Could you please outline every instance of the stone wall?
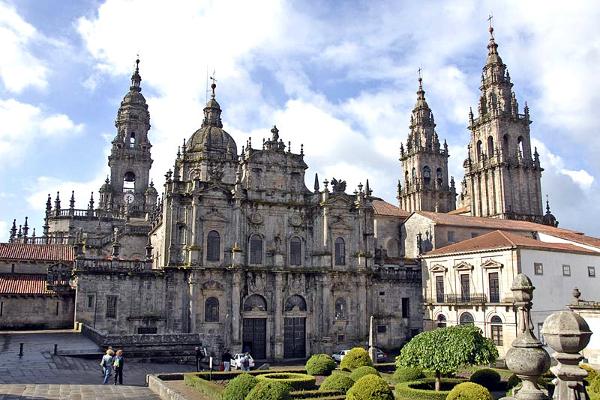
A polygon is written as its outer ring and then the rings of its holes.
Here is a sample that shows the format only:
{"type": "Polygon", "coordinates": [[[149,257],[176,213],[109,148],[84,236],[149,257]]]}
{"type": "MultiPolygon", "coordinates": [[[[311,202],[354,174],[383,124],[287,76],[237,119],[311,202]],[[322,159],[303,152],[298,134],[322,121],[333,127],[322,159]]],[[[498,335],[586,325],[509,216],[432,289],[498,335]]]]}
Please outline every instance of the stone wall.
{"type": "Polygon", "coordinates": [[[0,295],[0,330],[48,329],[73,328],[74,308],[74,295],[0,295]]]}

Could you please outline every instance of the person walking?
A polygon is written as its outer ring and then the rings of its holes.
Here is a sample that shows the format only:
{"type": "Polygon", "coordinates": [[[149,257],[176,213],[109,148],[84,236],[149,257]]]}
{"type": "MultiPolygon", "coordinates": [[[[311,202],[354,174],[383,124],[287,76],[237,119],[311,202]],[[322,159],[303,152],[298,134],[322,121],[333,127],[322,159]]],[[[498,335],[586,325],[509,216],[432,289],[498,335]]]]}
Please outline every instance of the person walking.
{"type": "Polygon", "coordinates": [[[223,367],[224,371],[230,371],[231,364],[231,355],[228,350],[229,349],[226,349],[222,356],[223,367]]]}
{"type": "Polygon", "coordinates": [[[100,365],[103,369],[104,377],[103,384],[107,384],[110,376],[112,372],[114,351],[110,348],[106,351],[106,352],[101,361],[100,365]]]}
{"type": "Polygon", "coordinates": [[[246,372],[250,371],[250,365],[249,354],[247,353],[245,353],[242,358],[241,361],[242,371],[246,371],[246,372]]]}
{"type": "Polygon", "coordinates": [[[123,367],[124,363],[123,350],[119,349],[116,353],[113,363],[114,371],[114,385],[117,385],[117,381],[119,385],[123,385],[123,367]]]}

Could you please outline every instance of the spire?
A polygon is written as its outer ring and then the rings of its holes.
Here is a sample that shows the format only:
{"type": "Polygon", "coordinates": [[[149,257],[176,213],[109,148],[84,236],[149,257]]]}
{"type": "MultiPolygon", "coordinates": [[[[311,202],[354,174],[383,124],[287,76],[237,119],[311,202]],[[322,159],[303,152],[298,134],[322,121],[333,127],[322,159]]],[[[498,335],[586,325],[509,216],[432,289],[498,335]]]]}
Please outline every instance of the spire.
{"type": "Polygon", "coordinates": [[[135,62],[136,66],[131,78],[131,83],[130,90],[133,91],[141,92],[141,77],[139,73],[139,64],[140,62],[139,55],[135,62]]]}
{"type": "Polygon", "coordinates": [[[57,195],[55,199],[55,204],[54,206],[56,215],[59,216],[60,214],[61,205],[60,204],[60,196],[58,191],[57,190],[57,195]]]}
{"type": "Polygon", "coordinates": [[[91,192],[90,200],[89,203],[88,208],[91,210],[95,209],[94,208],[94,192],[91,192]]]}
{"type": "Polygon", "coordinates": [[[69,207],[72,211],[75,207],[75,200],[74,191],[72,191],[72,192],[69,204],[69,207]]]}
{"type": "Polygon", "coordinates": [[[51,194],[48,194],[46,205],[46,216],[48,216],[50,214],[52,205],[51,196],[51,194]]]}
{"type": "Polygon", "coordinates": [[[212,76],[209,78],[212,80],[211,89],[212,90],[211,97],[208,101],[204,110],[204,119],[201,127],[207,126],[211,126],[221,128],[223,127],[221,119],[221,109],[219,104],[216,100],[215,90],[216,88],[216,79],[212,76]]]}
{"type": "Polygon", "coordinates": [[[13,222],[12,227],[10,231],[10,237],[9,242],[11,242],[11,243],[15,240],[17,232],[16,223],[16,219],[14,219],[13,222]]]}
{"type": "Polygon", "coordinates": [[[494,29],[492,23],[493,16],[491,14],[488,19],[489,23],[489,27],[488,30],[490,34],[490,38],[489,42],[487,46],[488,50],[488,55],[486,64],[490,64],[497,63],[502,64],[502,61],[499,55],[497,50],[498,46],[495,41],[494,34],[493,35],[494,29]]]}
{"type": "Polygon", "coordinates": [[[26,215],[23,227],[23,234],[26,239],[28,236],[29,229],[28,222],[28,218],[26,215]]]}
{"type": "Polygon", "coordinates": [[[319,174],[315,173],[314,188],[314,190],[317,194],[320,190],[320,186],[319,182],[318,175],[319,174]]]}

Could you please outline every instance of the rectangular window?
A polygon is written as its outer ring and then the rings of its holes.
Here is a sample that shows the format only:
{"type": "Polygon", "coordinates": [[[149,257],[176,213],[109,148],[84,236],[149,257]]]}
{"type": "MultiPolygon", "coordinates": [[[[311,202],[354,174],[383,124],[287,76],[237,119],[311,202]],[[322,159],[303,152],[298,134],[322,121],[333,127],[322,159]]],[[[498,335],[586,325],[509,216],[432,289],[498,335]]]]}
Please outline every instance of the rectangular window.
{"type": "Polygon", "coordinates": [[[94,307],[94,295],[88,295],[87,298],[87,308],[90,309],[94,307]]]}
{"type": "Polygon", "coordinates": [[[384,291],[380,291],[379,294],[381,296],[385,296],[385,292],[384,291]]]}
{"type": "Polygon", "coordinates": [[[503,346],[503,336],[502,325],[498,324],[499,325],[491,325],[491,338],[493,342],[496,346],[503,346]]]}
{"type": "Polygon", "coordinates": [[[451,230],[447,231],[447,238],[448,242],[453,243],[455,240],[455,232],[451,230]]]}
{"type": "Polygon", "coordinates": [[[345,336],[343,334],[339,334],[338,336],[337,334],[337,341],[339,342],[343,342],[345,340],[345,336]]]}
{"type": "Polygon", "coordinates": [[[444,287],[444,278],[442,275],[438,275],[437,277],[436,275],[436,300],[439,304],[444,302],[444,294],[445,296],[444,287]]]}
{"type": "Polygon", "coordinates": [[[387,326],[385,325],[378,325],[377,328],[377,333],[381,333],[380,334],[388,332],[387,331],[387,326]]]}
{"type": "Polygon", "coordinates": [[[571,276],[571,272],[570,265],[564,265],[562,266],[563,276],[571,276]]]}
{"type": "Polygon", "coordinates": [[[461,301],[466,302],[470,301],[470,285],[469,274],[461,274],[460,276],[461,290],[461,301]]]}
{"type": "Polygon", "coordinates": [[[402,300],[402,318],[409,318],[410,316],[410,298],[406,297],[403,297],[402,300]]]}
{"type": "Polygon", "coordinates": [[[489,273],[488,277],[489,279],[489,301],[492,303],[499,303],[500,301],[499,277],[499,276],[497,272],[492,272],[494,273],[489,273]]]}
{"type": "Polygon", "coordinates": [[[543,275],[543,264],[541,263],[534,263],[534,274],[537,275],[543,275]]]}
{"type": "Polygon", "coordinates": [[[595,268],[594,266],[588,266],[588,276],[591,277],[596,277],[595,268]]]}
{"type": "Polygon", "coordinates": [[[137,333],[140,334],[156,334],[157,332],[157,327],[138,327],[137,329],[137,333]]]}
{"type": "Polygon", "coordinates": [[[290,264],[293,265],[297,266],[301,265],[301,251],[302,253],[301,244],[301,240],[298,238],[292,238],[290,242],[290,264]]]}
{"type": "Polygon", "coordinates": [[[117,301],[118,297],[113,295],[108,295],[110,296],[106,296],[107,303],[106,314],[106,318],[116,318],[117,312],[117,301]]]}

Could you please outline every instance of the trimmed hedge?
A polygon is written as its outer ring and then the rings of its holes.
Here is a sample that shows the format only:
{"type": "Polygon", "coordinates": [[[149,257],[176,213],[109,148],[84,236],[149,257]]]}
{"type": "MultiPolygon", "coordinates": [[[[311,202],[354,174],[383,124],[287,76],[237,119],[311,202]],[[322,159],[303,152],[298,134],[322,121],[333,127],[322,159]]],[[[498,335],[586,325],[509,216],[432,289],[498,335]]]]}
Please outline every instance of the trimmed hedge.
{"type": "Polygon", "coordinates": [[[254,387],[258,383],[258,379],[256,377],[246,373],[243,373],[238,376],[230,381],[225,388],[223,392],[222,399],[225,400],[244,400],[248,394],[254,387]]]}
{"type": "Polygon", "coordinates": [[[340,373],[334,373],[328,377],[324,379],[319,388],[320,392],[327,391],[338,390],[345,394],[354,384],[354,380],[348,376],[344,374],[340,373]]]}
{"type": "Polygon", "coordinates": [[[364,376],[357,381],[347,393],[346,400],[394,400],[394,396],[387,382],[379,376],[371,374],[364,376]]]}
{"type": "Polygon", "coordinates": [[[309,375],[330,375],[333,370],[337,367],[335,360],[330,356],[326,354],[315,354],[310,357],[306,364],[306,370],[309,375]]]}
{"type": "Polygon", "coordinates": [[[257,376],[258,381],[262,381],[279,382],[286,385],[292,390],[310,390],[315,389],[316,377],[305,374],[295,373],[284,373],[276,372],[274,373],[270,373],[264,374],[257,376]]]}
{"type": "Polygon", "coordinates": [[[490,390],[495,390],[499,387],[501,379],[500,375],[497,371],[487,368],[476,370],[472,375],[469,380],[490,390]]]}
{"type": "Polygon", "coordinates": [[[446,397],[447,400],[495,400],[490,393],[485,387],[475,383],[471,382],[464,382],[455,386],[446,397]]]}
{"type": "Polygon", "coordinates": [[[223,391],[223,387],[222,386],[196,376],[196,374],[184,374],[184,383],[198,391],[207,397],[220,399],[223,391]]]}
{"type": "Polygon", "coordinates": [[[394,373],[392,378],[395,383],[409,382],[419,380],[425,378],[425,374],[421,368],[415,367],[399,367],[394,373]]]}
{"type": "Polygon", "coordinates": [[[379,372],[374,367],[368,366],[357,367],[350,375],[350,378],[355,381],[357,381],[364,376],[371,374],[378,376],[381,376],[379,372]]]}
{"type": "Polygon", "coordinates": [[[325,398],[337,397],[342,396],[340,397],[345,398],[344,393],[339,390],[311,390],[307,391],[294,391],[290,392],[291,398],[294,399],[317,399],[321,400],[325,398]]]}
{"type": "MultiPolygon", "coordinates": [[[[207,380],[218,381],[231,380],[243,373],[255,376],[261,375],[274,372],[271,370],[255,370],[246,372],[240,370],[236,371],[213,371],[212,373],[208,372],[195,372],[190,374],[207,380]]],[[[291,367],[284,369],[276,371],[278,372],[295,373],[299,373],[303,374],[307,372],[304,367],[291,367]]]]}
{"type": "Polygon", "coordinates": [[[348,352],[342,359],[340,366],[341,369],[353,370],[359,367],[364,366],[373,366],[372,361],[369,356],[368,351],[363,348],[355,347],[348,352]]]}
{"type": "Polygon", "coordinates": [[[464,381],[457,379],[442,379],[442,386],[440,391],[435,391],[435,379],[425,379],[423,380],[400,383],[395,387],[395,392],[398,400],[445,400],[451,389],[464,381]]]}
{"type": "Polygon", "coordinates": [[[252,389],[245,399],[246,400],[290,400],[290,390],[289,386],[283,383],[277,381],[269,380],[263,380],[258,382],[256,386],[252,389]]]}

